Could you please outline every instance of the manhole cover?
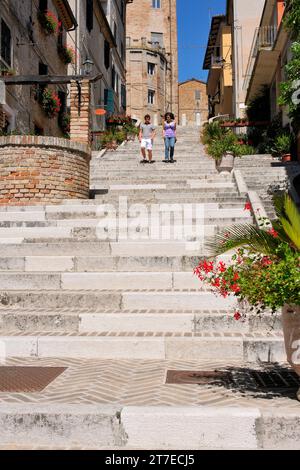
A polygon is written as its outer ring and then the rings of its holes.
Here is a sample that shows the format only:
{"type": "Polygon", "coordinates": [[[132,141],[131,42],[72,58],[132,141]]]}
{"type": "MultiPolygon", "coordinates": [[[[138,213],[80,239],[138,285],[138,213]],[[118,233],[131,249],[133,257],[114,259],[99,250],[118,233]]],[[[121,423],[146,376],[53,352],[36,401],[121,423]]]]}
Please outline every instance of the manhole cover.
{"type": "Polygon", "coordinates": [[[22,392],[24,393],[39,392],[43,390],[53,381],[66,370],[66,368],[60,367],[22,367],[17,366],[13,367],[0,367],[0,392],[13,392],[17,393],[22,392]]]}
{"type": "Polygon", "coordinates": [[[227,383],[231,378],[231,373],[226,371],[196,371],[169,370],[167,373],[166,383],[171,384],[199,384],[199,385],[227,383]]]}

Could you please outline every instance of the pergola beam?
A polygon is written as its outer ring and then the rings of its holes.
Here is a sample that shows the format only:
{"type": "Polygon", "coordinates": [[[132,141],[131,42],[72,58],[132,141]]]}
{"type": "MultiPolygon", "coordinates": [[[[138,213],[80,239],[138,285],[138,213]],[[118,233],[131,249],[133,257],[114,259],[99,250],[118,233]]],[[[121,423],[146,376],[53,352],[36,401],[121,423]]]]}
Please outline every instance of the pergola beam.
{"type": "Polygon", "coordinates": [[[0,79],[2,81],[7,85],[31,85],[38,84],[36,85],[53,84],[68,84],[72,82],[82,82],[83,80],[87,80],[92,83],[99,80],[103,77],[102,73],[90,78],[88,76],[84,75],[57,76],[43,76],[39,75],[25,76],[19,75],[21,76],[1,76],[0,79]]]}

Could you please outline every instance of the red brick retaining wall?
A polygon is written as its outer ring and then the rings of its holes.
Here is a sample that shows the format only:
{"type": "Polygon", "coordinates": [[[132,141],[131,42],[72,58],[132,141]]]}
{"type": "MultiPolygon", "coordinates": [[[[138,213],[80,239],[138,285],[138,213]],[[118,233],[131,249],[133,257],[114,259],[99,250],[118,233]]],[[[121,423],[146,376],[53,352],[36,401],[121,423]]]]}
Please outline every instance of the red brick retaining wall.
{"type": "Polygon", "coordinates": [[[86,200],[89,196],[89,182],[90,152],[89,146],[60,138],[39,136],[9,136],[0,138],[0,205],[16,205],[39,204],[47,203],[52,204],[59,203],[63,199],[70,199],[77,198],[86,200]]]}

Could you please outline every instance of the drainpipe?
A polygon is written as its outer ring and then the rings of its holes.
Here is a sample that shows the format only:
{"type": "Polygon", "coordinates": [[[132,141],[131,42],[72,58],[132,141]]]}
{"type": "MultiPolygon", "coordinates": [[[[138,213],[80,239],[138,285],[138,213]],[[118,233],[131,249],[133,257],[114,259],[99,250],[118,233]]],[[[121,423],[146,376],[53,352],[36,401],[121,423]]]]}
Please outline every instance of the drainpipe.
{"type": "Polygon", "coordinates": [[[169,29],[170,39],[170,82],[170,103],[172,109],[173,101],[173,69],[172,50],[172,5],[172,0],[169,0],[169,21],[170,25],[169,29]]]}

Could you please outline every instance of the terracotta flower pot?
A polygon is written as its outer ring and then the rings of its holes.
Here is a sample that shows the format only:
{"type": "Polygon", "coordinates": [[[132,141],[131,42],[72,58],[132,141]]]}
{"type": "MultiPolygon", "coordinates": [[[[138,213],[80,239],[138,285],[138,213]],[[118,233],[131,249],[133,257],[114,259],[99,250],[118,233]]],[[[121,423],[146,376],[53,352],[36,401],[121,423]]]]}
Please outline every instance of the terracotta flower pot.
{"type": "MultiPolygon", "coordinates": [[[[300,306],[291,306],[287,305],[283,307],[282,316],[282,320],[284,336],[286,353],[287,353],[287,360],[292,367],[299,376],[300,378],[300,306]]],[[[297,396],[300,401],[300,388],[297,395],[297,396]]]]}
{"type": "Polygon", "coordinates": [[[282,155],[282,162],[287,162],[291,161],[291,154],[284,154],[286,155],[282,155]]]}

